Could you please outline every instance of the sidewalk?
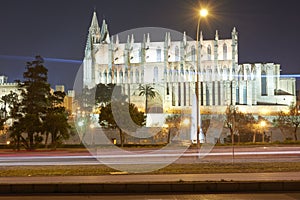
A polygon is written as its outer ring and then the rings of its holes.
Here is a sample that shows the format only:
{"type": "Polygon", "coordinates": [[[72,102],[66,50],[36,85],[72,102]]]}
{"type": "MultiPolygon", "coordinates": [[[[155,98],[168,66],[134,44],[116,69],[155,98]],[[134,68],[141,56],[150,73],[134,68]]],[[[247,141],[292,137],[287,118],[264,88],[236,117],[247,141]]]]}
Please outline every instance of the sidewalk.
{"type": "Polygon", "coordinates": [[[51,193],[140,193],[163,192],[181,192],[200,193],[229,192],[278,191],[300,191],[300,173],[288,172],[280,173],[239,173],[217,174],[177,174],[155,175],[115,175],[93,176],[88,176],[34,177],[0,177],[0,194],[51,193]]]}

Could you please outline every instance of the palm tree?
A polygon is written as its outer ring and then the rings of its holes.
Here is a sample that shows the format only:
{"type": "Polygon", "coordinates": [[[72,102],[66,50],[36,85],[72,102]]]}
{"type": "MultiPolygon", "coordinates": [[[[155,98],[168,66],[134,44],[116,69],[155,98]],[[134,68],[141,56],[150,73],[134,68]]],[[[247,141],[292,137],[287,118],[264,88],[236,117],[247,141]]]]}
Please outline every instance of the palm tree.
{"type": "Polygon", "coordinates": [[[148,107],[148,98],[149,98],[153,99],[156,95],[157,92],[155,90],[150,84],[145,84],[147,85],[139,85],[139,92],[140,90],[139,96],[145,96],[145,112],[147,115],[148,107]]]}

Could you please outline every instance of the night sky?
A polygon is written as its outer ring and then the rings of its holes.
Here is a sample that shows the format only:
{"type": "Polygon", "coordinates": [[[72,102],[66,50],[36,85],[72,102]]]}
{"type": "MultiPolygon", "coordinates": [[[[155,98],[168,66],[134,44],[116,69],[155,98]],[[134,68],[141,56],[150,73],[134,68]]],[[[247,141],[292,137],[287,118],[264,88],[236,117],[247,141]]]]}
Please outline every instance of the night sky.
{"type": "MultiPolygon", "coordinates": [[[[231,37],[232,28],[236,27],[239,34],[239,63],[268,62],[273,62],[281,64],[282,74],[300,74],[300,55],[299,51],[300,41],[300,0],[216,0],[212,1],[178,0],[47,0],[0,0],[0,73],[8,76],[11,82],[17,79],[21,80],[27,61],[31,61],[35,55],[40,55],[46,58],[45,65],[49,70],[49,80],[52,85],[63,84],[70,90],[73,86],[73,81],[83,59],[87,35],[94,9],[97,11],[99,23],[105,18],[111,35],[134,28],[145,27],[162,27],[182,32],[186,31],[190,37],[195,38],[197,22],[197,13],[195,9],[202,5],[209,4],[211,15],[200,25],[205,39],[214,39],[215,30],[219,31],[220,39],[231,37]]],[[[298,90],[300,85],[298,77],[298,90]]]]}

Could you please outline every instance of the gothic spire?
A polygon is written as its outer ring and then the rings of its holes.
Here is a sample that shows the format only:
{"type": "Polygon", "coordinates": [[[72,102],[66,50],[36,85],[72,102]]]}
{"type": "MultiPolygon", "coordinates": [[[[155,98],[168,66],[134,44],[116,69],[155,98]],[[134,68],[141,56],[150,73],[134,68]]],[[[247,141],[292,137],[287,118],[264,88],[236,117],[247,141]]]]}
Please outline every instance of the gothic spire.
{"type": "Polygon", "coordinates": [[[219,36],[218,31],[217,29],[215,35],[215,40],[219,40],[219,36]]]}
{"type": "Polygon", "coordinates": [[[134,35],[132,33],[131,38],[131,45],[133,45],[134,41],[134,35]]]}
{"type": "Polygon", "coordinates": [[[94,11],[93,14],[92,20],[90,28],[90,32],[93,34],[99,33],[100,32],[100,28],[98,23],[96,11],[94,11]]]}
{"type": "Polygon", "coordinates": [[[149,44],[150,42],[150,35],[151,34],[147,33],[146,43],[149,44]]]}
{"type": "Polygon", "coordinates": [[[103,20],[101,30],[101,42],[108,43],[110,43],[110,38],[107,24],[106,23],[104,18],[103,20]]]}
{"type": "Polygon", "coordinates": [[[200,37],[199,41],[202,42],[203,40],[203,34],[201,30],[200,33],[200,37]]]}
{"type": "Polygon", "coordinates": [[[118,46],[119,42],[119,37],[117,33],[116,38],[115,44],[117,44],[118,46]]]}
{"type": "Polygon", "coordinates": [[[183,43],[185,47],[187,43],[186,33],[184,30],[183,37],[183,43]]]}

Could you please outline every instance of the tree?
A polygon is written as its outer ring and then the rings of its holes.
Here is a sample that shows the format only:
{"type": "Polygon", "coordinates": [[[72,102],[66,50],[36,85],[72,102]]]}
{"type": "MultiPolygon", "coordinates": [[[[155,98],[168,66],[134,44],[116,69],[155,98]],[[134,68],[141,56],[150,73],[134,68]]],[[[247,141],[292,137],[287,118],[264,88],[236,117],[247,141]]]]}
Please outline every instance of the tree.
{"type": "Polygon", "coordinates": [[[206,143],[206,138],[207,132],[209,128],[211,119],[207,117],[203,117],[202,115],[201,123],[201,127],[204,135],[205,141],[206,143]]]}
{"type": "Polygon", "coordinates": [[[235,106],[229,105],[226,110],[225,115],[226,119],[225,120],[225,124],[229,130],[230,132],[232,144],[234,144],[234,134],[236,134],[238,130],[237,127],[237,108],[235,106]]]}
{"type": "Polygon", "coordinates": [[[238,144],[241,140],[241,134],[249,134],[249,133],[253,135],[253,142],[255,142],[256,133],[258,128],[259,128],[257,125],[257,121],[251,113],[243,113],[239,111],[236,107],[231,105],[227,107],[226,111],[226,115],[225,124],[229,129],[231,134],[231,140],[233,145],[234,143],[234,136],[236,135],[238,138],[238,144]]]}
{"type": "Polygon", "coordinates": [[[111,83],[106,85],[101,83],[96,86],[96,93],[95,95],[96,103],[102,105],[107,105],[112,99],[112,97],[113,91],[116,85],[111,83]]]}
{"type": "Polygon", "coordinates": [[[132,130],[132,127],[130,127],[130,123],[128,123],[128,109],[131,118],[134,123],[139,126],[143,126],[145,123],[145,117],[143,112],[138,111],[138,109],[134,104],[121,101],[117,102],[114,102],[113,105],[118,112],[118,116],[114,116],[113,114],[112,107],[112,103],[107,104],[109,105],[103,106],[103,104],[100,108],[99,123],[102,127],[107,128],[117,129],[119,130],[121,146],[122,148],[124,144],[125,134],[123,130],[132,130]]]}
{"type": "Polygon", "coordinates": [[[288,114],[283,112],[284,111],[280,111],[275,115],[278,116],[274,119],[273,120],[273,124],[274,126],[279,128],[285,140],[288,138],[288,134],[290,127],[288,123],[287,124],[288,120],[288,114]]]}
{"type": "Polygon", "coordinates": [[[1,111],[0,128],[0,130],[2,130],[4,129],[4,125],[7,120],[8,120],[10,115],[12,115],[8,113],[13,109],[13,107],[18,100],[18,95],[14,92],[10,91],[10,93],[1,97],[1,100],[4,104],[0,111],[1,111]]]}
{"type": "Polygon", "coordinates": [[[139,92],[140,90],[139,96],[145,96],[145,113],[148,113],[148,99],[151,98],[151,99],[155,98],[156,94],[157,94],[155,90],[150,84],[145,84],[147,85],[139,85],[139,92]]]}
{"type": "Polygon", "coordinates": [[[67,112],[63,106],[62,105],[63,102],[66,94],[64,92],[56,91],[49,98],[50,105],[48,109],[47,108],[47,113],[45,117],[43,119],[43,124],[44,132],[46,133],[45,144],[46,148],[48,144],[48,138],[50,134],[51,136],[51,147],[56,150],[57,145],[61,143],[63,139],[68,139],[70,135],[71,126],[68,123],[68,116],[67,112]]]}
{"type": "Polygon", "coordinates": [[[22,138],[22,129],[20,125],[19,126],[19,121],[22,117],[23,115],[21,111],[21,101],[18,94],[12,92],[6,96],[9,96],[4,98],[6,99],[8,104],[9,112],[7,119],[5,119],[5,121],[10,118],[13,120],[13,127],[12,125],[9,129],[10,133],[10,138],[12,139],[11,144],[14,144],[18,151],[20,148],[20,142],[25,140],[26,139],[22,138]]]}
{"type": "MultiPolygon", "coordinates": [[[[5,113],[5,119],[7,116],[7,112],[8,114],[7,108],[8,106],[9,110],[13,109],[13,108],[16,104],[17,103],[19,102],[18,95],[18,94],[12,91],[10,91],[10,93],[4,96],[3,95],[1,99],[4,103],[5,113]]],[[[10,114],[11,116],[11,113],[10,114]]]]}
{"type": "Polygon", "coordinates": [[[35,60],[31,62],[27,62],[27,66],[26,70],[23,74],[24,79],[24,83],[18,82],[21,92],[21,102],[14,102],[15,106],[11,111],[11,117],[15,120],[10,130],[12,131],[11,136],[17,143],[18,150],[20,146],[20,141],[24,145],[26,149],[31,150],[35,148],[37,144],[41,143],[43,140],[42,134],[47,133],[52,133],[52,137],[54,143],[57,138],[61,138],[55,136],[59,133],[64,135],[66,139],[65,130],[69,128],[67,121],[67,117],[64,108],[57,106],[59,102],[62,103],[64,97],[61,93],[50,94],[50,85],[48,82],[48,71],[43,64],[43,58],[40,56],[36,56],[35,60]],[[49,125],[50,121],[52,122],[52,126],[49,125]]]}
{"type": "Polygon", "coordinates": [[[34,149],[36,145],[41,142],[42,124],[42,119],[46,114],[47,108],[49,105],[48,97],[50,96],[50,84],[47,82],[48,78],[48,70],[44,67],[43,62],[43,58],[40,56],[36,56],[35,60],[31,62],[27,62],[27,70],[23,74],[24,79],[24,83],[18,83],[21,89],[21,93],[22,99],[21,106],[22,120],[19,120],[19,125],[24,127],[19,130],[23,130],[25,134],[27,134],[26,140],[24,140],[25,146],[30,150],[34,149]]]}
{"type": "MultiPolygon", "coordinates": [[[[238,127],[238,132],[239,140],[240,142],[240,137],[244,132],[244,135],[249,135],[249,132],[252,136],[252,142],[255,143],[256,141],[256,133],[260,131],[258,130],[261,130],[261,125],[257,123],[260,121],[260,116],[257,121],[251,113],[245,113],[247,114],[242,113],[238,113],[237,117],[239,126],[238,127]]],[[[262,134],[263,136],[261,137],[264,137],[264,134],[262,134]]],[[[248,143],[248,140],[247,141],[248,143]]]]}
{"type": "Polygon", "coordinates": [[[96,89],[95,87],[90,89],[86,87],[82,89],[82,93],[80,94],[75,94],[77,95],[76,98],[78,102],[80,107],[86,112],[91,112],[95,104],[95,95],[96,89]]]}
{"type": "Polygon", "coordinates": [[[174,114],[176,115],[169,115],[166,119],[165,121],[168,126],[168,132],[167,143],[169,144],[171,140],[171,136],[172,137],[174,136],[174,132],[178,132],[178,131],[180,127],[181,118],[179,114],[174,114]]]}
{"type": "Polygon", "coordinates": [[[300,125],[300,115],[298,107],[295,105],[291,105],[289,109],[289,114],[287,120],[288,118],[288,123],[294,130],[293,132],[294,136],[294,140],[296,141],[298,140],[297,136],[297,132],[298,128],[300,125]]]}
{"type": "Polygon", "coordinates": [[[297,135],[297,130],[300,125],[300,115],[299,110],[296,105],[291,105],[289,108],[289,112],[287,113],[285,113],[281,111],[277,113],[277,119],[276,117],[273,121],[273,124],[278,127],[281,131],[285,138],[287,138],[286,135],[287,137],[286,130],[287,132],[290,128],[293,129],[293,136],[295,141],[297,141],[298,140],[297,135]]]}

